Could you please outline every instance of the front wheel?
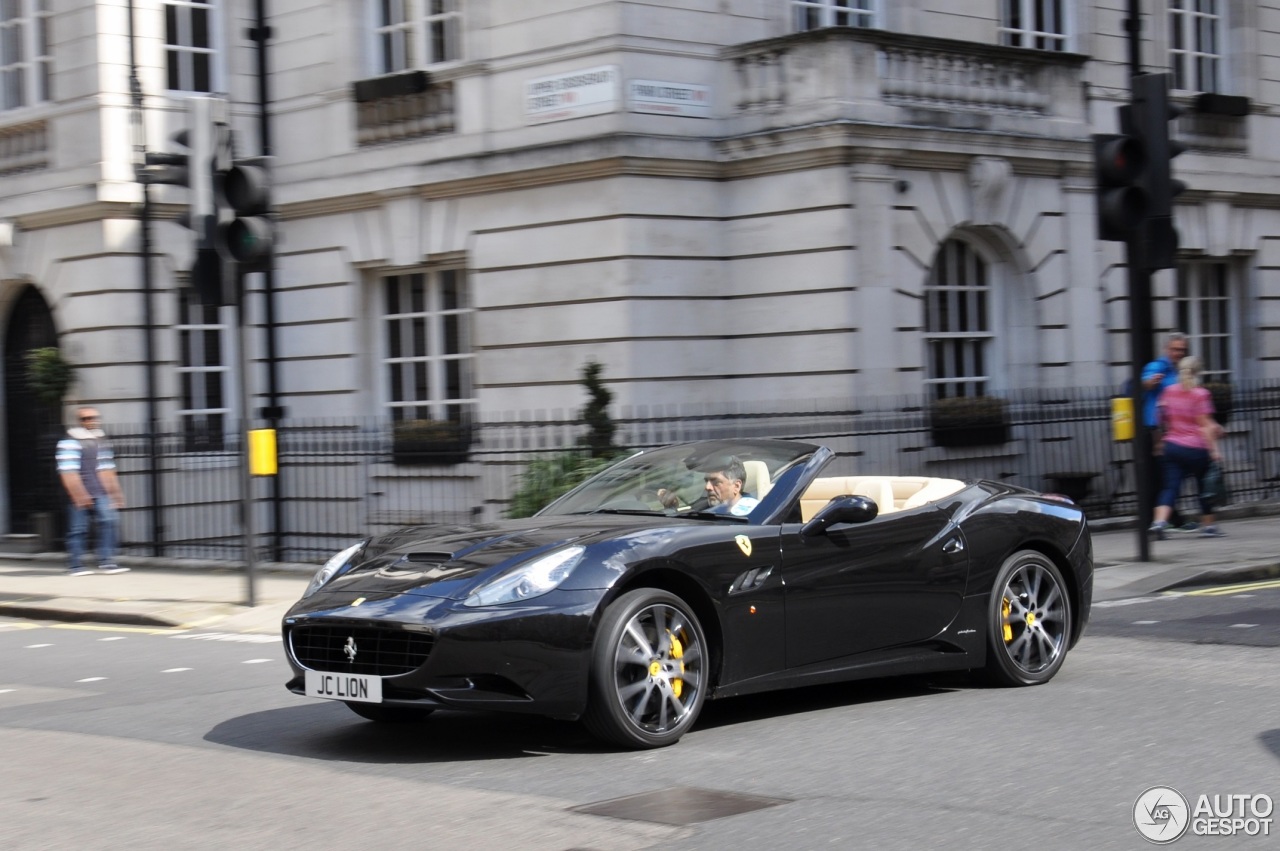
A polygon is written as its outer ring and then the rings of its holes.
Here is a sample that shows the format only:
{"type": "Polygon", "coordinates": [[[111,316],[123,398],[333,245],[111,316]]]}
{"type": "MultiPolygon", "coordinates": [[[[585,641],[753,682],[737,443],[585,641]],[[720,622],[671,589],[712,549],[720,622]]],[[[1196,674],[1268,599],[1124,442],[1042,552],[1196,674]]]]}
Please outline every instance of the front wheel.
{"type": "Polygon", "coordinates": [[[1002,566],[995,581],[989,606],[989,656],[986,673],[999,685],[1020,686],[1046,682],[1056,674],[1065,660],[1071,633],[1071,602],[1062,574],[1052,560],[1040,552],[1025,550],[1012,554],[1002,566]]]}
{"type": "Polygon", "coordinates": [[[420,708],[357,702],[345,702],[346,706],[353,712],[364,719],[380,723],[412,723],[424,719],[433,712],[434,708],[420,708]]]}
{"type": "Polygon", "coordinates": [[[678,596],[656,589],[639,589],[623,595],[605,610],[592,652],[590,696],[583,720],[589,731],[600,738],[629,748],[656,748],[673,744],[694,725],[706,696],[709,663],[705,635],[693,610],[678,596]]]}

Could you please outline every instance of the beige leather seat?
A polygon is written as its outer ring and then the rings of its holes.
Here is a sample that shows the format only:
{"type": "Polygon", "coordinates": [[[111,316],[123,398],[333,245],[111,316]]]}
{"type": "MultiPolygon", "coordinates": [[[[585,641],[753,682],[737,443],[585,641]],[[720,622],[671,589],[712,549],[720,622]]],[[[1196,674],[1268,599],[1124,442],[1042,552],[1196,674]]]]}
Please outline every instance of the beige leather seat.
{"type": "Polygon", "coordinates": [[[745,478],[743,492],[753,496],[758,499],[762,499],[767,494],[771,487],[771,477],[767,466],[764,461],[754,460],[745,460],[743,464],[745,472],[745,478]]]}
{"type": "Polygon", "coordinates": [[[821,478],[815,480],[801,497],[802,519],[808,521],[833,498],[844,495],[866,496],[876,502],[879,515],[916,508],[956,492],[963,488],[963,482],[951,479],[911,476],[850,476],[821,478]]]}
{"type": "Polygon", "coordinates": [[[963,489],[964,483],[958,480],[943,478],[932,478],[926,480],[926,484],[907,499],[902,506],[903,510],[914,508],[942,499],[963,489]]]}
{"type": "Polygon", "coordinates": [[[821,478],[814,480],[802,496],[801,501],[802,518],[806,521],[810,519],[833,498],[844,495],[866,496],[876,502],[880,514],[891,512],[895,509],[892,489],[889,477],[865,476],[821,478]]]}

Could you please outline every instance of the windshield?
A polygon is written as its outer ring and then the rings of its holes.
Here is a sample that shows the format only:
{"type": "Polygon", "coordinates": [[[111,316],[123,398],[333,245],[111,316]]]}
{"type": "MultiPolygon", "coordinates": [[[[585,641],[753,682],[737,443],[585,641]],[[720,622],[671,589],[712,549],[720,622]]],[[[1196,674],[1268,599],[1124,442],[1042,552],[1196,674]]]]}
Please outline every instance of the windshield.
{"type": "Polygon", "coordinates": [[[813,454],[817,446],[776,440],[718,440],[684,444],[641,452],[602,471],[539,512],[539,516],[596,513],[625,513],[747,518],[764,497],[780,474],[813,454]]]}

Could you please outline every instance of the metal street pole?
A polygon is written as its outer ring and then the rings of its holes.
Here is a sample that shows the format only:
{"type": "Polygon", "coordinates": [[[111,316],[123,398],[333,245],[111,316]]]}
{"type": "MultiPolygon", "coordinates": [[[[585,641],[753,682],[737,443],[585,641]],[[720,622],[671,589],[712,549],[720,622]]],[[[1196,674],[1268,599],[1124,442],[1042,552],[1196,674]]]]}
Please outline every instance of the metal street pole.
{"type": "MultiPolygon", "coordinates": [[[[151,555],[155,557],[163,554],[164,530],[158,444],[159,425],[157,411],[154,302],[154,285],[152,273],[151,221],[152,211],[149,184],[140,180],[142,192],[142,204],[140,212],[140,249],[142,257],[143,314],[148,434],[148,475],[152,532],[151,536],[151,555]]],[[[136,169],[145,163],[146,143],[144,104],[136,57],[135,13],[133,0],[129,0],[127,8],[128,18],[129,62],[131,105],[130,122],[136,169]]]]}
{"type": "MultiPolygon", "coordinates": [[[[1136,542],[1139,562],[1150,561],[1150,547],[1147,527],[1153,512],[1153,495],[1148,487],[1153,475],[1152,438],[1145,421],[1145,389],[1141,380],[1144,367],[1153,357],[1152,337],[1153,333],[1151,279],[1143,249],[1144,234],[1140,232],[1126,242],[1130,323],[1130,383],[1134,414],[1133,462],[1135,491],[1137,499],[1136,542]]],[[[1128,34],[1129,62],[1131,79],[1142,74],[1140,0],[1128,0],[1128,15],[1125,25],[1128,34]]]]}

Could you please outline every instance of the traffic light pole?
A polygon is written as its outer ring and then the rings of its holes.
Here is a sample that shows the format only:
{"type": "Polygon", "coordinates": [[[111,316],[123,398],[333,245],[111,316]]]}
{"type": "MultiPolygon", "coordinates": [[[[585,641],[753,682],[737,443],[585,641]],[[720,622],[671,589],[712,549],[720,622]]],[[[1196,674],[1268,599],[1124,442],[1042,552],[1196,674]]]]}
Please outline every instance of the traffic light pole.
{"type": "MultiPolygon", "coordinates": [[[[155,294],[152,266],[151,226],[153,211],[149,184],[140,180],[142,193],[139,228],[142,271],[144,342],[144,355],[146,362],[146,382],[148,434],[148,477],[151,526],[151,556],[156,557],[163,555],[164,529],[161,484],[159,469],[159,433],[155,347],[154,338],[156,330],[153,305],[155,294]]],[[[144,163],[146,149],[144,103],[136,56],[135,9],[132,0],[127,7],[128,24],[131,118],[136,154],[142,154],[144,163]]]]}
{"type": "Polygon", "coordinates": [[[1132,444],[1133,454],[1134,486],[1137,497],[1136,534],[1138,561],[1145,562],[1150,560],[1148,528],[1154,508],[1154,500],[1149,485],[1154,475],[1154,464],[1152,436],[1145,419],[1145,390],[1142,379],[1145,366],[1153,357],[1152,337],[1153,333],[1151,282],[1151,272],[1145,268],[1141,244],[1135,239],[1127,243],[1129,294],[1131,370],[1130,383],[1135,424],[1132,444]]]}
{"type": "MultiPolygon", "coordinates": [[[[1145,366],[1153,357],[1152,336],[1153,332],[1151,274],[1143,254],[1142,233],[1126,240],[1126,256],[1129,284],[1130,344],[1131,367],[1130,384],[1134,417],[1133,459],[1134,487],[1137,498],[1136,540],[1138,562],[1150,561],[1149,525],[1155,505],[1149,485],[1153,478],[1154,466],[1152,437],[1145,420],[1145,390],[1142,379],[1145,366]]],[[[1131,80],[1142,73],[1141,58],[1141,31],[1140,0],[1128,0],[1126,24],[1131,80]]]]}
{"type": "MultiPolygon", "coordinates": [[[[265,353],[267,389],[264,413],[269,428],[277,431],[285,410],[279,403],[278,386],[277,323],[275,299],[275,268],[274,255],[263,273],[264,322],[266,335],[265,353]]],[[[257,81],[259,108],[259,132],[262,156],[269,157],[273,155],[269,116],[269,88],[267,43],[271,33],[266,23],[266,0],[255,0],[255,24],[250,34],[257,47],[257,81]]],[[[274,560],[279,561],[283,558],[282,534],[283,520],[283,506],[281,492],[281,470],[269,478],[270,500],[272,507],[272,552],[274,560]]]]}

